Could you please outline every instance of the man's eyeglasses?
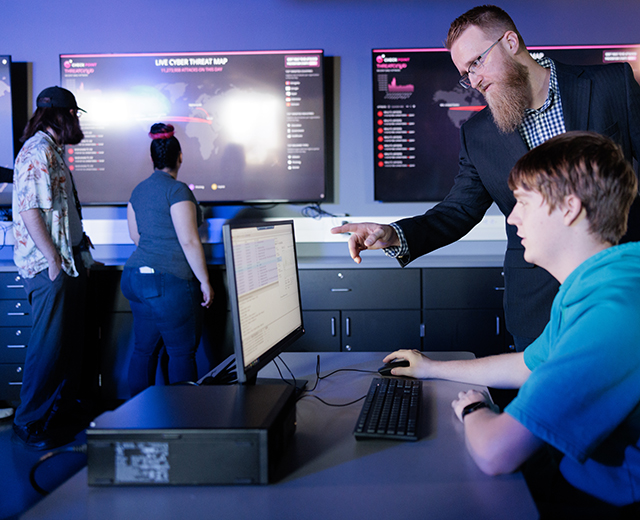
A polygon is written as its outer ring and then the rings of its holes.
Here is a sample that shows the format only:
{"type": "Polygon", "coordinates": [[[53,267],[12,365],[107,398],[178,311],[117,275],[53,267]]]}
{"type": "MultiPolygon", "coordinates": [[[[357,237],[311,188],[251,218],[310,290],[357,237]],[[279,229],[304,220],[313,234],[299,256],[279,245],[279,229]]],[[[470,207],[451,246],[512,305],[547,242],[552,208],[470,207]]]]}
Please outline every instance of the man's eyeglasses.
{"type": "Polygon", "coordinates": [[[473,74],[478,70],[482,69],[485,60],[489,53],[501,40],[504,36],[504,34],[495,42],[476,59],[472,62],[465,74],[461,76],[459,80],[459,84],[466,89],[471,88],[471,82],[469,76],[471,74],[473,74]]]}

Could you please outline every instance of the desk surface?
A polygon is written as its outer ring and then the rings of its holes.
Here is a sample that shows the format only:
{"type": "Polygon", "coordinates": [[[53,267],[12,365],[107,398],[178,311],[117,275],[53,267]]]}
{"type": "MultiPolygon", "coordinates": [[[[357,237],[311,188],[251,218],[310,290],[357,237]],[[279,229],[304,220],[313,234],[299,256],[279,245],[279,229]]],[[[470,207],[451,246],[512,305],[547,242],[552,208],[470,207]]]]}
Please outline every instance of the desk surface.
{"type": "MultiPolygon", "coordinates": [[[[424,436],[417,442],[380,441],[376,440],[356,441],[352,433],[362,402],[344,407],[331,407],[309,396],[297,403],[297,429],[293,444],[284,462],[288,470],[279,482],[265,486],[135,487],[94,488],[87,485],[87,472],[85,468],[26,513],[24,519],[57,518],[79,518],[106,519],[121,518],[150,519],[201,518],[232,519],[341,518],[518,519],[538,518],[537,511],[521,473],[490,478],[480,471],[466,451],[462,426],[453,413],[450,404],[460,390],[468,389],[470,385],[430,380],[423,384],[424,436]]],[[[339,372],[319,381],[313,394],[330,403],[345,403],[365,395],[373,373],[339,372]]],[[[319,353],[321,376],[340,368],[375,370],[381,365],[381,353],[319,353]]],[[[315,381],[316,353],[286,353],[282,356],[296,377],[308,379],[310,389],[315,381]]],[[[280,377],[272,363],[261,372],[260,377],[280,377]]],[[[442,353],[432,355],[440,358],[465,357],[466,353],[442,353]]]]}

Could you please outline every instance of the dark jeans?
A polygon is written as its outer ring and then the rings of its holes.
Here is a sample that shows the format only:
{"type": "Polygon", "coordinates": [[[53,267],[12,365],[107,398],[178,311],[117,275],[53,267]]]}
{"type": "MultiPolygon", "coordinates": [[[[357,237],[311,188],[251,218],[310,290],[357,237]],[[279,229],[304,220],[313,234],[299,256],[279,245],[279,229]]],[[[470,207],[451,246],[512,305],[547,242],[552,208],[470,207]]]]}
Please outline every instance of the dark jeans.
{"type": "Polygon", "coordinates": [[[562,454],[550,446],[545,446],[526,462],[521,468],[532,496],[536,504],[541,520],[628,520],[640,518],[640,502],[624,507],[616,507],[577,489],[565,480],[559,468],[559,464],[562,454]]]}
{"type": "Polygon", "coordinates": [[[86,283],[86,273],[79,254],[74,258],[79,272],[79,277],[70,277],[62,270],[54,281],[50,281],[47,268],[30,279],[25,279],[25,288],[32,310],[33,319],[30,339],[26,355],[23,380],[20,396],[21,405],[17,408],[14,421],[17,426],[24,426],[41,420],[46,422],[54,405],[65,400],[71,401],[78,398],[84,343],[84,335],[86,283]]]}
{"type": "Polygon", "coordinates": [[[200,305],[202,297],[198,280],[185,280],[167,273],[141,273],[136,268],[125,268],[122,276],[121,287],[123,294],[129,300],[133,314],[134,324],[135,345],[129,368],[129,384],[132,397],[154,383],[159,351],[164,343],[169,358],[168,371],[169,383],[197,380],[197,370],[195,355],[200,341],[203,317],[203,309],[200,305]]]}

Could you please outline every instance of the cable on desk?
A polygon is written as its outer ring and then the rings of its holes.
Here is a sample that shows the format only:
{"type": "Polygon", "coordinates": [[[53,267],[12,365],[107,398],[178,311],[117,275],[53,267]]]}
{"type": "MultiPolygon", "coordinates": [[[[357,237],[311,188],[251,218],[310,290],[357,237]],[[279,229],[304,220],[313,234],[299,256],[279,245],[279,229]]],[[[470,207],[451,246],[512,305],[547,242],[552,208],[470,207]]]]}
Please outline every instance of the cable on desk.
{"type": "Polygon", "coordinates": [[[278,364],[277,364],[275,358],[273,361],[275,366],[278,371],[281,378],[285,383],[289,384],[293,384],[294,388],[297,388],[297,384],[296,379],[293,373],[286,363],[281,357],[282,356],[278,355],[277,359],[282,362],[291,376],[293,381],[293,383],[291,383],[285,379],[278,364]]]}
{"type": "Polygon", "coordinates": [[[366,396],[366,394],[358,399],[345,403],[330,403],[315,395],[311,395],[310,392],[313,392],[317,387],[319,381],[327,378],[339,372],[348,372],[371,373],[377,374],[377,371],[373,370],[358,369],[344,368],[335,370],[323,376],[320,375],[320,355],[317,355],[316,370],[316,380],[314,386],[301,395],[298,400],[299,400],[305,397],[311,397],[316,399],[328,406],[337,407],[342,407],[349,406],[363,400],[366,396]]]}
{"type": "Polygon", "coordinates": [[[320,355],[317,355],[316,370],[316,381],[313,388],[308,391],[310,392],[316,389],[318,383],[320,379],[325,379],[339,372],[351,372],[368,373],[377,374],[377,371],[373,370],[357,369],[345,368],[337,369],[323,376],[320,375],[320,355]]]}
{"type": "Polygon", "coordinates": [[[310,398],[314,398],[326,405],[332,407],[344,407],[352,405],[361,401],[367,397],[366,394],[352,401],[344,403],[330,403],[315,395],[307,394],[302,394],[299,399],[305,398],[306,397],[310,398]]]}
{"type": "Polygon", "coordinates": [[[39,459],[30,470],[29,479],[32,486],[37,492],[44,496],[48,495],[50,492],[42,488],[37,482],[35,478],[35,474],[38,468],[47,460],[62,453],[81,453],[86,454],[87,450],[87,444],[80,445],[63,448],[48,452],[39,459]]]}

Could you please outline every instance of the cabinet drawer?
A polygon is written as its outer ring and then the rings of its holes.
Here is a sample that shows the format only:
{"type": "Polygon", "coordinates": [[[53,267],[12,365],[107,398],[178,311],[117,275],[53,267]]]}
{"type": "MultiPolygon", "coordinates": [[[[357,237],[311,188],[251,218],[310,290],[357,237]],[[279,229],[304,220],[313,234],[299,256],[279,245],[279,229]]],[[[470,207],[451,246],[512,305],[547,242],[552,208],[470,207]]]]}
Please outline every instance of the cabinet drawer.
{"type": "Polygon", "coordinates": [[[504,291],[504,279],[501,268],[432,268],[423,270],[422,276],[423,294],[423,309],[445,309],[502,308],[504,291]]]}
{"type": "Polygon", "coordinates": [[[0,300],[0,321],[3,326],[13,327],[26,326],[31,325],[31,308],[27,300],[17,300],[0,300]]]}
{"type": "Polygon", "coordinates": [[[354,352],[371,351],[390,352],[399,349],[412,349],[421,350],[421,342],[420,311],[416,310],[368,311],[346,311],[342,313],[342,351],[354,352]]]}
{"type": "Polygon", "coordinates": [[[361,309],[420,309],[420,269],[368,269],[316,270],[300,270],[300,285],[303,310],[361,309]]]}
{"type": "Polygon", "coordinates": [[[22,277],[16,272],[0,272],[0,299],[14,299],[26,298],[26,294],[24,288],[24,282],[22,277]]]}
{"type": "Polygon", "coordinates": [[[0,399],[9,401],[18,400],[20,395],[20,391],[22,384],[23,370],[23,366],[18,364],[8,364],[4,365],[0,364],[0,399]]]}
{"type": "Polygon", "coordinates": [[[0,327],[0,363],[20,363],[24,362],[27,347],[31,331],[30,327],[0,327]]]}
{"type": "Polygon", "coordinates": [[[507,352],[505,343],[503,319],[501,310],[482,309],[462,309],[458,310],[423,310],[423,322],[425,331],[424,340],[424,351],[470,351],[479,357],[507,352]]]}
{"type": "Polygon", "coordinates": [[[339,311],[303,311],[303,319],[305,334],[290,347],[287,351],[306,352],[324,352],[329,351],[340,352],[340,322],[341,320],[339,311]]]}

